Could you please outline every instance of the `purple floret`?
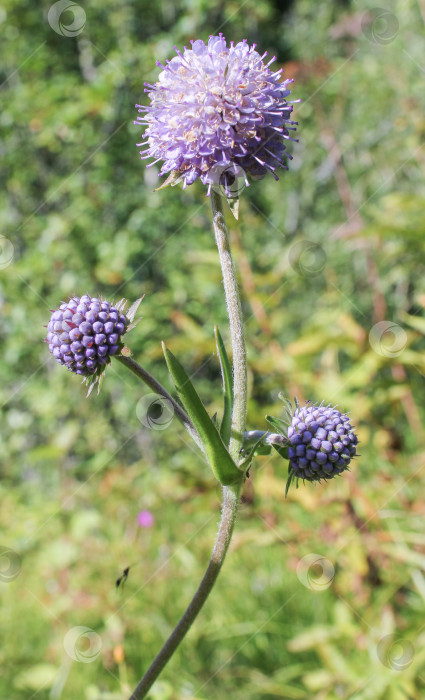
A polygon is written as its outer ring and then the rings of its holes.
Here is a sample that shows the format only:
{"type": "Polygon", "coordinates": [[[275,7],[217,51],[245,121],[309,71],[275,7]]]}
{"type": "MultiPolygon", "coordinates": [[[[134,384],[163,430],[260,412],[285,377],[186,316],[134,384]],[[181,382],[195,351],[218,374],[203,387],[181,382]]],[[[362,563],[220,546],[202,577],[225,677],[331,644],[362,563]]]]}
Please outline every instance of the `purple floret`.
{"type": "Polygon", "coordinates": [[[347,469],[351,460],[356,454],[356,447],[358,440],[346,414],[342,414],[335,407],[308,404],[302,407],[298,407],[294,412],[291,424],[288,428],[287,435],[290,446],[288,450],[288,456],[294,477],[314,481],[331,478],[347,469]]]}
{"type": "Polygon", "coordinates": [[[287,141],[292,140],[289,132],[296,129],[297,122],[291,121],[292,106],[286,100],[290,93],[287,86],[292,80],[279,81],[283,69],[273,71],[270,66],[276,58],[264,63],[267,52],[261,55],[245,41],[227,46],[226,39],[221,35],[210,37],[206,45],[202,40],[191,41],[192,47],[181,52],[175,47],[177,55],[164,65],[156,84],[146,84],[150,102],[149,106],[135,105],[142,114],[135,123],[148,126],[144,134],[147,140],[137,145],[147,147],[141,154],[142,159],[154,158],[154,162],[163,161],[160,175],[173,172],[181,177],[185,188],[199,178],[208,188],[208,195],[213,184],[222,184],[227,195],[231,196],[231,185],[242,173],[248,186],[247,174],[256,179],[263,178],[269,171],[278,180],[275,170],[279,167],[287,168],[284,162],[287,141]]]}
{"type": "Polygon", "coordinates": [[[111,356],[117,352],[121,342],[121,336],[125,333],[128,323],[127,318],[108,302],[85,295],[81,297],[74,297],[60,305],[59,309],[53,311],[47,329],[47,341],[49,345],[49,349],[59,363],[67,366],[70,371],[83,376],[93,375],[109,361],[111,356]]]}

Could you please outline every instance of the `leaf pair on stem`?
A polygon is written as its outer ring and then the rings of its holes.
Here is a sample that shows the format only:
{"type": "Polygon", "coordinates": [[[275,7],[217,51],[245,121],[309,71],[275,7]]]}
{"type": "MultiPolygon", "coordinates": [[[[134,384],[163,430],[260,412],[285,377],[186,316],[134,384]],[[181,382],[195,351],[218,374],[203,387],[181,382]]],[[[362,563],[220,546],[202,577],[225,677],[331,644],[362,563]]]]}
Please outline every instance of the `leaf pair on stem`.
{"type": "Polygon", "coordinates": [[[239,483],[244,477],[248,468],[255,450],[251,450],[250,454],[240,465],[236,465],[228,450],[231,434],[231,425],[233,405],[233,379],[231,365],[220,332],[216,326],[215,333],[218,354],[220,362],[223,384],[224,407],[222,419],[219,428],[209,415],[185,370],[175,356],[163,345],[163,349],[168,369],[180,399],[202,442],[207,457],[215,476],[224,487],[239,483]]]}

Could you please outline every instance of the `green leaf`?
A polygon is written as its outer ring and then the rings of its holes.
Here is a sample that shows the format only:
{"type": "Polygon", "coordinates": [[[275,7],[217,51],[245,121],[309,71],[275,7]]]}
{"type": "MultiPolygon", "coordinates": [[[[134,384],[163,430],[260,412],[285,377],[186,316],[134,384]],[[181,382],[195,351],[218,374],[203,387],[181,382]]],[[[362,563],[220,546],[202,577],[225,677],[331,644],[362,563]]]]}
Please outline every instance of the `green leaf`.
{"type": "Polygon", "coordinates": [[[290,466],[288,470],[288,476],[286,484],[285,493],[285,499],[286,499],[289,489],[292,483],[295,479],[295,476],[291,466],[290,466]]]}
{"type": "Polygon", "coordinates": [[[280,419],[267,415],[266,418],[267,422],[272,426],[274,430],[278,432],[278,433],[285,434],[287,427],[285,423],[280,419]]]}
{"type": "Polygon", "coordinates": [[[226,200],[231,211],[235,219],[238,220],[239,218],[239,197],[236,197],[232,198],[226,198],[226,200]]]}
{"type": "Polygon", "coordinates": [[[224,444],[220,435],[202,403],[185,370],[179,362],[163,343],[162,346],[169,371],[181,400],[205,447],[206,454],[216,478],[224,485],[235,484],[243,478],[243,473],[237,468],[224,444]]]}
{"type": "Polygon", "coordinates": [[[285,446],[274,444],[272,444],[273,447],[283,459],[288,459],[288,453],[287,455],[288,447],[289,446],[285,446]]]}
{"type": "Polygon", "coordinates": [[[215,328],[215,334],[217,350],[220,362],[223,383],[224,405],[224,410],[220,430],[221,437],[225,445],[228,446],[230,441],[231,433],[231,426],[233,407],[233,378],[231,365],[221,336],[221,335],[216,325],[215,328]]]}
{"type": "Polygon", "coordinates": [[[261,443],[255,447],[255,456],[257,455],[266,456],[271,454],[272,450],[272,445],[268,444],[263,444],[261,443]]]}
{"type": "Polygon", "coordinates": [[[183,175],[180,171],[176,170],[174,170],[160,186],[154,189],[154,192],[161,190],[170,185],[173,187],[180,183],[183,179],[183,175]]]}

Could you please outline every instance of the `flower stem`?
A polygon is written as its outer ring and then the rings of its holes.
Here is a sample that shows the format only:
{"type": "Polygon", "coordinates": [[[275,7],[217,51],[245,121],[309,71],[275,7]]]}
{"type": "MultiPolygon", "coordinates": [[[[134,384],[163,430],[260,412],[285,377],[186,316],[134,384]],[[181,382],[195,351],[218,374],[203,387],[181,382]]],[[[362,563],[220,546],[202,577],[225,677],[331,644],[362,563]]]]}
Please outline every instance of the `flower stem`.
{"type": "Polygon", "coordinates": [[[240,489],[240,485],[233,487],[223,487],[222,513],[218,533],[209,563],[201,582],[191,602],[172,633],[132,694],[130,700],[143,700],[164,667],[172,656],[190,628],[204,604],[215,583],[224,561],[227,552],[234,527],[238,508],[240,489]]]}
{"type": "MultiPolygon", "coordinates": [[[[229,320],[233,357],[233,382],[234,386],[231,436],[229,448],[230,453],[237,464],[243,441],[246,421],[247,399],[247,371],[242,312],[237,282],[223,210],[221,196],[212,190],[211,203],[214,230],[219,254],[229,320]]],[[[132,694],[130,700],[142,700],[174,653],[193,623],[204,604],[216,581],[224,561],[230,542],[236,519],[243,478],[235,486],[223,486],[222,513],[218,533],[209,564],[193,598],[174,630],[132,694]]],[[[127,366],[155,391],[171,401],[176,413],[189,430],[195,430],[187,415],[159,383],[131,359],[119,356],[119,360],[127,366]]]]}
{"type": "Polygon", "coordinates": [[[222,272],[229,321],[233,358],[234,401],[233,405],[231,437],[229,449],[231,455],[237,462],[242,444],[246,421],[247,403],[247,366],[242,311],[237,281],[231,251],[229,237],[224,215],[221,195],[213,189],[210,196],[214,230],[222,272]]]}
{"type": "Polygon", "coordinates": [[[171,395],[153,376],[130,357],[122,355],[115,355],[115,358],[128,368],[155,392],[170,402],[176,415],[186,428],[191,436],[198,445],[203,449],[199,436],[194,426],[189,417],[184,410],[175,400],[171,395]]]}

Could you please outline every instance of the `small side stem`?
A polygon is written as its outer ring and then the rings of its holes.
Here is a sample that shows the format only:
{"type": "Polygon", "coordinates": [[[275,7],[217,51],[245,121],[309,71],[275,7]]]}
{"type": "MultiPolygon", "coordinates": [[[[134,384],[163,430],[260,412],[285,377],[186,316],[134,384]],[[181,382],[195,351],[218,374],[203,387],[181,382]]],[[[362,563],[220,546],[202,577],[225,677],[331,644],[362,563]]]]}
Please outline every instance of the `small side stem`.
{"type": "Polygon", "coordinates": [[[170,402],[177,417],[184,425],[195,442],[203,449],[199,436],[189,417],[184,410],[175,400],[167,390],[146,370],[130,357],[127,357],[123,355],[116,355],[115,358],[134,373],[139,378],[156,393],[158,394],[170,402]]]}
{"type": "Polygon", "coordinates": [[[232,417],[232,435],[229,448],[230,453],[237,463],[239,456],[239,451],[242,445],[246,422],[247,402],[247,365],[242,312],[240,298],[236,276],[222,204],[222,198],[219,193],[212,190],[210,196],[214,230],[219,256],[223,277],[223,282],[229,319],[230,332],[232,345],[234,392],[234,401],[232,417]]]}
{"type": "Polygon", "coordinates": [[[172,633],[132,694],[130,700],[143,700],[153,684],[187,633],[204,604],[215,583],[224,561],[227,552],[234,527],[238,508],[240,485],[236,487],[223,487],[222,513],[218,533],[209,563],[202,580],[191,602],[172,633]]]}
{"type": "Polygon", "coordinates": [[[280,445],[284,445],[287,441],[284,435],[276,433],[271,433],[267,431],[257,430],[252,430],[244,432],[244,446],[252,444],[263,438],[264,444],[271,445],[276,444],[280,445]]]}

